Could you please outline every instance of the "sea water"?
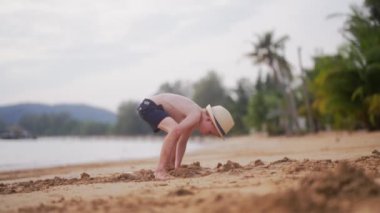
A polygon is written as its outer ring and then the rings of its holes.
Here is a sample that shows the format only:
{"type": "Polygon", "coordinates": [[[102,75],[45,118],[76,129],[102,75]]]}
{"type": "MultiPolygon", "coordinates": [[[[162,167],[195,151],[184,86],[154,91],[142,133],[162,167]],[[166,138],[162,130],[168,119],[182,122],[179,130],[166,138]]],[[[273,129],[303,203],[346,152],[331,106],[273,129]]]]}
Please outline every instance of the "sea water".
{"type": "MultiPolygon", "coordinates": [[[[124,138],[102,137],[45,137],[47,138],[11,140],[0,140],[0,171],[4,171],[50,167],[87,163],[105,162],[120,161],[136,159],[141,159],[159,156],[162,144],[162,138],[124,138]]],[[[203,145],[193,141],[189,141],[186,152],[190,152],[199,148],[203,145]]]]}

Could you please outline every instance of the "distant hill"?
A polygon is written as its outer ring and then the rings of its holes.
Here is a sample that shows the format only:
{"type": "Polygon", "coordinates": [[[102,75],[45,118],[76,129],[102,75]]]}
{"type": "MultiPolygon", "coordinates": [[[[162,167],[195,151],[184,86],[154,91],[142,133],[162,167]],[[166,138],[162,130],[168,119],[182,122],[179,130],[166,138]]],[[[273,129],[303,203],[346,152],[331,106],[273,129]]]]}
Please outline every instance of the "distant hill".
{"type": "Polygon", "coordinates": [[[38,115],[43,114],[64,113],[68,113],[73,118],[80,121],[89,121],[106,123],[110,124],[114,124],[116,121],[116,115],[112,112],[105,109],[100,108],[81,104],[66,104],[52,105],[28,103],[29,104],[19,104],[7,106],[0,106],[0,120],[7,124],[16,124],[24,115],[33,114],[38,115]]]}

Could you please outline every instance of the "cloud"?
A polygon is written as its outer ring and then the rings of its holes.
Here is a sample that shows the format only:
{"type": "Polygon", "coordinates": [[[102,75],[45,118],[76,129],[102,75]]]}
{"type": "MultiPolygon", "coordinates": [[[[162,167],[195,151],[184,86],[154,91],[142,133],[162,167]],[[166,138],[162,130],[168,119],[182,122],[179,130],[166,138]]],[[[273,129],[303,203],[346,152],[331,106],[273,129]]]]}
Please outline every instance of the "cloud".
{"type": "MultiPolygon", "coordinates": [[[[274,0],[215,0],[209,1],[191,0],[187,1],[167,0],[163,1],[149,0],[133,1],[75,0],[61,1],[57,0],[23,1],[13,1],[9,0],[0,2],[0,18],[3,22],[0,26],[0,104],[29,101],[35,101],[51,103],[66,102],[80,102],[103,106],[115,111],[122,100],[139,99],[154,93],[161,83],[181,79],[194,81],[205,75],[208,70],[215,70],[219,72],[227,86],[232,87],[240,77],[256,78],[258,69],[243,55],[250,51],[250,41],[255,39],[254,35],[270,30],[275,30],[275,35],[280,36],[286,34],[290,35],[291,39],[287,46],[287,57],[297,67],[296,51],[298,46],[302,46],[304,55],[304,65],[311,66],[311,57],[318,47],[332,53],[343,40],[337,31],[342,25],[343,19],[326,20],[326,16],[332,13],[348,11],[349,0],[332,1],[274,0]]],[[[355,0],[358,4],[363,1],[355,0]]]]}

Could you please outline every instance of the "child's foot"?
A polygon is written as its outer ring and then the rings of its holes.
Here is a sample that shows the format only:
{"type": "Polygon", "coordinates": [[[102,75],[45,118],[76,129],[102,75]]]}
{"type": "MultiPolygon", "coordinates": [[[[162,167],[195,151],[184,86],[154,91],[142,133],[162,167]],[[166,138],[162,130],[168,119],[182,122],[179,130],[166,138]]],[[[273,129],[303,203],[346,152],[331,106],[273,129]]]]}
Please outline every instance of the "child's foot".
{"type": "Polygon", "coordinates": [[[174,177],[170,175],[165,171],[155,171],[154,176],[155,174],[155,179],[160,180],[166,180],[173,179],[174,177]]]}

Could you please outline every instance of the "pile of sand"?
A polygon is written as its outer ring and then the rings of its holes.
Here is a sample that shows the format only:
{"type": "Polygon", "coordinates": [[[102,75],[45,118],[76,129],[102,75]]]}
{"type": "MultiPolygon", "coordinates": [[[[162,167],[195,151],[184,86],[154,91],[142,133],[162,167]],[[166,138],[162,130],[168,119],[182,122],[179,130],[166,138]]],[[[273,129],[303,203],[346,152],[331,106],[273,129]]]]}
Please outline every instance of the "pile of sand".
{"type": "Polygon", "coordinates": [[[176,169],[169,172],[169,174],[175,177],[187,178],[200,177],[209,175],[212,173],[210,169],[208,168],[202,168],[199,162],[195,162],[189,165],[183,165],[179,168],[176,169]]]}
{"type": "Polygon", "coordinates": [[[102,183],[124,182],[135,181],[137,182],[142,181],[151,181],[155,179],[154,174],[152,170],[140,170],[133,173],[128,173],[116,174],[111,176],[105,177],[92,177],[86,173],[82,173],[79,178],[63,178],[57,177],[50,179],[38,180],[34,181],[20,182],[15,183],[5,184],[0,183],[0,194],[4,194],[23,193],[28,192],[39,191],[58,186],[69,185],[91,184],[102,183]]]}
{"type": "Polygon", "coordinates": [[[312,174],[302,179],[299,188],[296,190],[290,190],[278,196],[267,196],[268,207],[275,206],[270,208],[278,208],[290,212],[347,212],[355,205],[353,204],[369,198],[375,198],[380,196],[380,186],[375,183],[374,180],[366,176],[363,171],[354,167],[349,165],[348,163],[343,162],[338,164],[337,168],[316,174],[312,174]]]}
{"type": "MultiPolygon", "coordinates": [[[[371,178],[366,175],[363,170],[351,165],[353,163],[345,162],[333,162],[329,160],[323,161],[314,161],[306,160],[296,166],[306,168],[314,168],[320,164],[326,168],[336,164],[335,168],[320,171],[320,167],[312,173],[301,180],[298,188],[294,190],[288,190],[282,193],[277,194],[268,194],[263,196],[249,195],[234,195],[230,193],[216,195],[203,204],[201,209],[206,211],[215,212],[252,212],[250,211],[260,212],[350,212],[354,209],[359,212],[367,208],[366,204],[371,201],[371,210],[368,212],[373,212],[374,208],[380,209],[380,186],[371,178]]],[[[289,161],[282,161],[277,163],[283,163],[289,161]]],[[[380,164],[376,164],[378,168],[380,164]]]]}
{"type": "Polygon", "coordinates": [[[243,168],[239,163],[228,160],[225,164],[219,163],[217,164],[216,169],[218,172],[222,172],[235,171],[243,168]]]}

